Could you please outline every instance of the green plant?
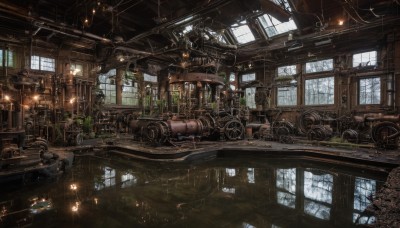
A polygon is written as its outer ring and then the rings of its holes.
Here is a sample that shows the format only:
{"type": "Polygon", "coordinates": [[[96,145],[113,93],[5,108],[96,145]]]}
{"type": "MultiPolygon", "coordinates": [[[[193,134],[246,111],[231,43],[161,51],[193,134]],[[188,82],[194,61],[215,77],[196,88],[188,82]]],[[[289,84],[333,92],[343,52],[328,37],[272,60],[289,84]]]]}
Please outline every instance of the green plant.
{"type": "Polygon", "coordinates": [[[87,116],[83,121],[82,128],[84,133],[88,133],[92,132],[93,126],[93,121],[91,116],[87,116]]]}
{"type": "Polygon", "coordinates": [[[246,101],[245,97],[241,97],[239,100],[239,102],[241,106],[245,106],[246,105],[246,101]]]}

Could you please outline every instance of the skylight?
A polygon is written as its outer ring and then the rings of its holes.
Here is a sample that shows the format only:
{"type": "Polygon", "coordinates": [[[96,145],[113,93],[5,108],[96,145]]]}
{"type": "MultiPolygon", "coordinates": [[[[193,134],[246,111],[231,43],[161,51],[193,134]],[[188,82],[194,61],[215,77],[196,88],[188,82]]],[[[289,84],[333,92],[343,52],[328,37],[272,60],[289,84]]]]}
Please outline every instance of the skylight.
{"type": "Polygon", "coordinates": [[[188,33],[193,30],[193,25],[189,25],[185,26],[185,27],[182,31],[182,33],[183,35],[188,33]]]}
{"type": "Polygon", "coordinates": [[[268,14],[265,14],[261,16],[260,15],[259,20],[264,30],[267,34],[270,38],[271,37],[288,32],[297,29],[297,27],[295,23],[291,17],[288,22],[282,22],[278,20],[272,16],[268,14]]]}
{"type": "Polygon", "coordinates": [[[235,37],[239,44],[244,44],[255,40],[255,38],[250,29],[248,25],[246,19],[238,24],[235,24],[231,26],[231,29],[235,37]]]}
{"type": "MultiPolygon", "coordinates": [[[[219,42],[226,44],[227,43],[225,37],[222,35],[224,34],[218,33],[208,28],[207,30],[210,35],[219,42]]],[[[209,38],[211,38],[210,36],[209,38]]]]}
{"type": "Polygon", "coordinates": [[[292,11],[290,6],[287,0],[270,0],[273,2],[277,5],[281,6],[284,9],[290,12],[292,11]]]}

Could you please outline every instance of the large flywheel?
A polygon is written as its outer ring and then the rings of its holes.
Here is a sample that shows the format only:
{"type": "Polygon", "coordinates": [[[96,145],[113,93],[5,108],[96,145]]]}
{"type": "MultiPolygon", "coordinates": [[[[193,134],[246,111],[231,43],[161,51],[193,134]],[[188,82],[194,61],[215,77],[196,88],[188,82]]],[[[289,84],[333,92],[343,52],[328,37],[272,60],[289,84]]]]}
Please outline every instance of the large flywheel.
{"type": "Polygon", "coordinates": [[[168,140],[169,140],[170,133],[169,135],[169,129],[168,124],[162,121],[154,121],[156,122],[152,122],[148,123],[144,130],[144,140],[152,144],[159,145],[164,143],[168,140]]]}
{"type": "Polygon", "coordinates": [[[371,136],[375,144],[378,148],[391,149],[397,149],[398,147],[400,132],[400,127],[394,123],[385,121],[377,124],[372,128],[371,136]]]}
{"type": "Polygon", "coordinates": [[[238,120],[231,120],[226,123],[224,129],[225,137],[229,140],[233,140],[231,141],[242,139],[242,138],[244,134],[244,127],[242,123],[238,120]]]}

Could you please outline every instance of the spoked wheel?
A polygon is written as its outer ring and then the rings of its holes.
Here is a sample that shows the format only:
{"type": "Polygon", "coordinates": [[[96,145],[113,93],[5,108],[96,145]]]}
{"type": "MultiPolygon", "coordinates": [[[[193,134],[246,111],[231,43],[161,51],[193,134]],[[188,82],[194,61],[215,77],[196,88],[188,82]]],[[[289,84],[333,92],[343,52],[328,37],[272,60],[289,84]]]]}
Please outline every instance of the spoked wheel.
{"type": "Polygon", "coordinates": [[[373,140],[375,143],[376,147],[384,149],[397,149],[398,147],[400,132],[400,127],[395,124],[396,123],[388,122],[383,122],[378,124],[373,127],[371,135],[373,140]]]}
{"type": "Polygon", "coordinates": [[[232,120],[228,122],[227,122],[224,128],[224,132],[227,139],[232,141],[242,139],[244,132],[244,127],[242,123],[240,121],[236,120],[232,120]]]}

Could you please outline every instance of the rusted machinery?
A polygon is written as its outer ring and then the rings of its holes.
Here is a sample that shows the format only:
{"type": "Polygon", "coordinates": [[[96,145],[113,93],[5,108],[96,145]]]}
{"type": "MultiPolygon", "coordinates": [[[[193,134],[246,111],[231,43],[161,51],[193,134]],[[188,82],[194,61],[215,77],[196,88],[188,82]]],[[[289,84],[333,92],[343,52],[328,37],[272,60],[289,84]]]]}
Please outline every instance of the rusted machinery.
{"type": "Polygon", "coordinates": [[[380,113],[370,113],[362,115],[349,116],[344,116],[337,118],[329,114],[317,112],[316,110],[306,110],[300,115],[298,128],[300,133],[307,136],[310,140],[316,140],[320,141],[329,139],[336,134],[341,136],[343,140],[354,143],[368,142],[372,140],[377,148],[390,149],[397,149],[398,147],[400,132],[400,115],[387,115],[380,113]]]}
{"type": "Polygon", "coordinates": [[[244,135],[244,126],[238,118],[227,113],[221,113],[217,115],[213,115],[210,113],[206,113],[194,119],[178,119],[174,118],[166,120],[154,118],[142,118],[130,121],[130,127],[136,139],[148,142],[155,145],[161,145],[173,141],[178,141],[188,138],[200,138],[234,140],[242,139],[244,135]]]}
{"type": "MultiPolygon", "coordinates": [[[[389,149],[397,149],[398,147],[400,132],[400,115],[387,115],[380,113],[370,113],[362,116],[354,116],[353,119],[355,126],[364,130],[366,129],[370,129],[369,132],[370,137],[378,148],[389,149]]],[[[351,140],[359,142],[364,136],[362,135],[362,131],[355,131],[358,129],[347,129],[341,136],[349,141],[351,140]]]]}

